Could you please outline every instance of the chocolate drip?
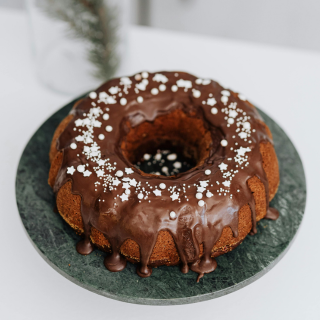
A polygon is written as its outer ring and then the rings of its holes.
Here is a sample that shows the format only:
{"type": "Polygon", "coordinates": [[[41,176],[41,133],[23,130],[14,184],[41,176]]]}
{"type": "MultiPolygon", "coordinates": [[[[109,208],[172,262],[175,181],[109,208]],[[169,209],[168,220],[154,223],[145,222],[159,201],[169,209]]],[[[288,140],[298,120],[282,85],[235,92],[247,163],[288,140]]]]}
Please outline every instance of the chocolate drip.
{"type": "Polygon", "coordinates": [[[82,219],[84,227],[84,239],[80,240],[76,246],[77,252],[83,255],[87,255],[91,253],[93,251],[93,247],[90,241],[91,229],[90,219],[91,217],[92,205],[84,203],[84,200],[82,200],[81,205],[81,211],[82,219]]]}
{"type": "Polygon", "coordinates": [[[65,182],[72,180],[72,192],[81,196],[81,212],[84,229],[84,239],[77,244],[77,251],[82,254],[89,254],[93,249],[90,240],[91,227],[94,227],[104,235],[111,245],[112,253],[106,256],[104,263],[108,270],[115,272],[123,270],[126,265],[126,259],[120,254],[122,244],[128,239],[134,240],[140,247],[140,265],[136,268],[140,277],[149,277],[153,271],[148,265],[159,231],[166,230],[172,235],[181,260],[181,271],[186,274],[189,269],[199,274],[197,281],[205,274],[215,270],[217,263],[211,256],[213,247],[219,239],[225,227],[231,227],[234,237],[238,237],[238,214],[241,207],[249,203],[252,214],[252,234],[256,233],[256,214],[254,197],[248,186],[247,181],[256,175],[265,186],[267,219],[276,219],[279,214],[275,209],[269,208],[269,194],[267,177],[263,169],[259,145],[263,141],[272,142],[256,110],[230,89],[223,99],[221,95],[224,90],[219,84],[213,81],[206,82],[186,73],[161,72],[157,78],[155,74],[148,75],[148,89],[142,86],[141,76],[111,80],[98,89],[94,94],[80,102],[72,112],[74,118],[61,135],[57,144],[59,149],[63,151],[63,161],[55,182],[54,189],[56,194],[65,182]],[[120,145],[128,131],[124,123],[130,122],[131,127],[135,127],[147,121],[152,122],[158,117],[168,114],[176,110],[181,110],[188,116],[202,119],[205,127],[211,133],[212,143],[208,158],[202,164],[188,171],[173,177],[144,175],[131,164],[123,154],[120,145]],[[90,152],[99,153],[101,163],[111,165],[103,169],[104,174],[109,174],[109,180],[99,180],[96,165],[97,160],[83,149],[89,145],[78,135],[84,125],[83,119],[90,114],[94,117],[95,127],[88,133],[94,135],[94,139],[85,137],[95,142],[95,150],[90,152]],[[240,111],[249,118],[247,126],[253,130],[246,140],[235,131],[237,127],[233,121],[225,121],[226,114],[222,111],[234,103],[234,119],[240,111]],[[226,165],[233,175],[232,184],[221,189],[221,181],[225,180],[222,165],[226,165]],[[138,198],[141,187],[150,189],[148,194],[138,198]],[[197,187],[208,192],[200,191],[202,200],[196,199],[197,187]],[[179,190],[179,201],[172,198],[174,190],[179,190]],[[128,183],[125,190],[123,177],[128,178],[134,189],[128,183]],[[111,92],[117,92],[121,86],[121,100],[115,93],[112,97],[111,92]],[[110,181],[119,181],[120,186],[108,185],[110,181]],[[103,121],[101,115],[107,107],[107,116],[103,121]],[[228,146],[219,143],[222,138],[227,142],[228,146]],[[203,253],[200,258],[200,245],[203,245],[203,253]],[[160,183],[165,184],[165,189],[158,188],[160,183]],[[172,220],[169,215],[172,210],[175,216],[172,220]],[[96,105],[102,108],[91,111],[96,105]],[[165,86],[159,86],[159,82],[164,81],[165,86]],[[111,102],[103,102],[106,96],[111,102]],[[176,85],[180,79],[180,84],[181,88],[176,85]],[[154,193],[157,189],[161,196],[154,193]],[[187,86],[192,83],[192,89],[187,86]],[[137,190],[137,184],[142,184],[137,190]],[[246,166],[246,160],[250,165],[246,166]]]}
{"type": "Polygon", "coordinates": [[[90,236],[87,234],[84,239],[80,240],[77,244],[76,248],[77,252],[83,255],[87,255],[91,253],[93,251],[93,247],[90,241],[90,236]]]}
{"type": "Polygon", "coordinates": [[[112,272],[118,272],[123,270],[126,266],[126,259],[119,253],[120,249],[115,246],[112,246],[112,250],[113,250],[112,254],[107,256],[104,261],[104,264],[107,269],[112,272]]]}
{"type": "Polygon", "coordinates": [[[276,220],[279,218],[279,211],[277,209],[269,207],[267,211],[267,213],[265,217],[265,219],[276,220]]]}
{"type": "Polygon", "coordinates": [[[249,201],[249,205],[251,210],[252,216],[252,228],[250,232],[250,235],[253,235],[257,233],[256,222],[256,216],[255,203],[253,195],[249,201]]]}
{"type": "Polygon", "coordinates": [[[202,230],[203,236],[203,253],[202,257],[193,263],[191,264],[190,269],[195,272],[199,274],[197,280],[198,283],[205,273],[209,273],[213,271],[214,271],[217,266],[216,260],[211,257],[212,248],[219,238],[221,234],[221,233],[212,226],[211,227],[207,226],[202,230]]]}

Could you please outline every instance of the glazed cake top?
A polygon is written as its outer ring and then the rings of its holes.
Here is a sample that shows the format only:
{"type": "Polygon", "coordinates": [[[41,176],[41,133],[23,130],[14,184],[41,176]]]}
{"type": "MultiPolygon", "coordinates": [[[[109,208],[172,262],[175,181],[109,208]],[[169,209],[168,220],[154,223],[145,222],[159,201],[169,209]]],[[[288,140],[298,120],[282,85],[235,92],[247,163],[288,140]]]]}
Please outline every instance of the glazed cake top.
{"type": "MultiPolygon", "coordinates": [[[[255,229],[255,213],[253,196],[247,184],[249,178],[257,175],[265,187],[268,205],[268,183],[263,169],[259,145],[263,141],[271,141],[261,118],[256,110],[243,95],[223,88],[217,82],[207,79],[198,78],[184,72],[162,72],[154,73],[142,72],[133,76],[110,80],[95,91],[89,93],[72,111],[74,117],[60,137],[58,143],[58,149],[63,151],[63,162],[57,177],[54,189],[56,193],[67,180],[72,180],[72,192],[82,196],[82,215],[88,235],[89,226],[93,226],[105,234],[114,248],[118,248],[125,239],[130,238],[134,240],[140,245],[141,255],[148,255],[142,244],[144,237],[151,234],[157,235],[160,230],[165,229],[171,232],[179,248],[179,241],[177,231],[179,223],[187,223],[191,231],[197,227],[203,243],[208,242],[207,246],[211,250],[225,226],[230,226],[237,237],[238,211],[244,205],[250,203],[253,219],[253,229],[255,229]],[[134,128],[147,121],[152,122],[158,117],[179,109],[186,113],[202,119],[213,140],[219,138],[218,144],[212,144],[212,151],[204,163],[188,171],[175,176],[155,176],[145,175],[125,158],[119,145],[126,135],[126,121],[134,128]],[[193,216],[186,222],[181,220],[185,214],[193,216]],[[215,236],[208,237],[215,228],[215,236]],[[115,236],[114,244],[109,240],[115,236]],[[138,236],[134,230],[139,229],[138,236]]],[[[182,261],[193,260],[186,256],[182,261]]],[[[200,269],[199,273],[206,272],[206,268],[200,269]]],[[[180,256],[184,250],[178,248],[180,256]]]]}

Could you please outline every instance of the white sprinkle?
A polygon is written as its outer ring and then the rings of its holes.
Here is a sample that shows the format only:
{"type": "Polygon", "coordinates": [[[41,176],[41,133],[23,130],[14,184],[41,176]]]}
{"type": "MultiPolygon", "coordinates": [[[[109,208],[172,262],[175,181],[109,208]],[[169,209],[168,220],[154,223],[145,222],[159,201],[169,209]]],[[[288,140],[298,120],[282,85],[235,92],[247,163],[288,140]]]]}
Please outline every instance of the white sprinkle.
{"type": "Polygon", "coordinates": [[[179,194],[175,192],[170,196],[173,202],[174,201],[179,199],[179,194]]]}
{"type": "Polygon", "coordinates": [[[95,92],[91,92],[90,91],[89,96],[91,99],[96,99],[97,97],[97,93],[95,92]]]}
{"type": "Polygon", "coordinates": [[[227,170],[228,165],[222,162],[219,166],[218,164],[218,166],[222,173],[224,170],[227,170]]]}
{"type": "Polygon", "coordinates": [[[100,169],[96,171],[97,177],[100,177],[104,175],[104,170],[100,169]]]}
{"type": "Polygon", "coordinates": [[[206,196],[206,197],[210,198],[214,195],[209,191],[207,191],[206,196]]]}
{"type": "Polygon", "coordinates": [[[162,157],[162,154],[160,153],[158,153],[154,156],[155,160],[160,161],[162,157]]]}
{"type": "Polygon", "coordinates": [[[177,156],[175,153],[171,153],[173,154],[169,154],[167,157],[168,160],[172,161],[176,160],[177,156]]]}
{"type": "Polygon", "coordinates": [[[211,110],[212,115],[213,114],[217,114],[218,113],[218,109],[215,107],[214,106],[211,110]]]}
{"type": "Polygon", "coordinates": [[[77,171],[81,173],[85,171],[85,165],[78,165],[77,167],[77,171]]]}
{"type": "Polygon", "coordinates": [[[243,132],[241,132],[238,134],[241,139],[245,139],[249,136],[248,135],[247,133],[242,131],[243,132]]]}
{"type": "Polygon", "coordinates": [[[99,134],[99,137],[98,135],[99,140],[104,140],[105,139],[105,135],[103,134],[99,134]]]}
{"type": "Polygon", "coordinates": [[[174,162],[173,166],[177,169],[180,169],[182,167],[181,162],[177,162],[179,161],[175,162],[174,162]]]}
{"type": "Polygon", "coordinates": [[[199,206],[202,207],[204,206],[205,202],[203,200],[199,200],[198,203],[199,206]]]}
{"type": "Polygon", "coordinates": [[[200,181],[200,182],[201,187],[205,187],[204,188],[208,186],[208,182],[209,180],[205,181],[200,181]]]}
{"type": "Polygon", "coordinates": [[[230,110],[229,113],[229,117],[235,118],[238,114],[237,111],[233,110],[230,110]]]}
{"type": "Polygon", "coordinates": [[[173,211],[171,211],[170,214],[169,214],[171,219],[176,219],[176,213],[173,211]]]}
{"type": "Polygon", "coordinates": [[[86,177],[90,176],[90,175],[93,173],[88,170],[87,170],[83,172],[83,176],[86,177]]]}
{"type": "Polygon", "coordinates": [[[140,74],[136,74],[135,77],[136,80],[139,81],[141,80],[141,75],[140,74]]]}
{"type": "Polygon", "coordinates": [[[202,199],[202,193],[198,193],[200,192],[196,193],[196,198],[198,199],[202,199]]]}
{"type": "Polygon", "coordinates": [[[156,82],[160,82],[164,83],[168,82],[168,78],[164,75],[160,74],[155,74],[155,75],[152,80],[156,82]]]}
{"type": "Polygon", "coordinates": [[[247,100],[245,96],[241,94],[238,94],[238,98],[243,101],[246,101],[247,100]]]}
{"type": "Polygon", "coordinates": [[[230,92],[228,90],[224,90],[220,92],[222,93],[221,94],[224,96],[230,96],[230,92]]]}
{"type": "Polygon", "coordinates": [[[152,191],[154,192],[153,193],[157,196],[161,196],[161,190],[156,189],[152,191]]]}
{"type": "Polygon", "coordinates": [[[105,129],[107,132],[111,132],[113,129],[113,127],[109,125],[108,126],[107,125],[105,129]]]}
{"type": "Polygon", "coordinates": [[[118,177],[122,177],[123,176],[123,172],[120,170],[119,170],[114,174],[118,177]]]}
{"type": "Polygon", "coordinates": [[[137,102],[140,103],[144,102],[143,101],[143,97],[142,96],[138,96],[137,98],[137,102]]]}
{"type": "MultiPolygon", "coordinates": [[[[146,90],[146,86],[148,85],[148,81],[147,79],[143,79],[142,82],[139,83],[135,85],[136,88],[134,89],[138,89],[144,91],[146,90]]],[[[134,91],[137,93],[138,93],[136,90],[134,91]]]]}
{"type": "Polygon", "coordinates": [[[227,140],[223,139],[222,141],[221,139],[221,146],[226,147],[228,144],[227,140]]]}
{"type": "Polygon", "coordinates": [[[120,77],[120,84],[125,85],[123,86],[127,86],[131,85],[132,81],[131,82],[130,78],[126,77],[122,77],[121,79],[120,77]]]}
{"type": "Polygon", "coordinates": [[[172,91],[175,92],[179,89],[178,88],[176,85],[173,85],[171,88],[172,91]]]}
{"type": "Polygon", "coordinates": [[[195,98],[199,98],[201,96],[201,92],[198,90],[194,89],[193,91],[193,95],[195,98]]]}
{"type": "Polygon", "coordinates": [[[108,91],[112,94],[116,94],[120,91],[119,87],[115,86],[114,87],[110,87],[108,91]]]}
{"type": "Polygon", "coordinates": [[[106,113],[104,114],[103,115],[103,120],[108,120],[109,119],[109,115],[110,114],[106,113]]]}
{"type": "Polygon", "coordinates": [[[148,78],[149,75],[148,72],[142,72],[142,78],[148,78]]]}
{"type": "Polygon", "coordinates": [[[164,166],[165,167],[162,167],[161,171],[165,173],[166,174],[168,174],[168,167],[164,166]]]}
{"type": "Polygon", "coordinates": [[[120,101],[121,106],[122,105],[126,105],[127,103],[127,99],[125,98],[121,98],[120,101]]]}
{"type": "Polygon", "coordinates": [[[140,200],[144,198],[143,194],[141,193],[139,193],[137,197],[139,198],[137,199],[141,199],[140,200]]]}
{"type": "Polygon", "coordinates": [[[248,130],[252,127],[251,126],[249,122],[245,122],[243,125],[243,128],[247,130],[248,130]]]}
{"type": "Polygon", "coordinates": [[[188,80],[185,80],[181,79],[176,82],[178,87],[182,87],[185,88],[185,91],[186,93],[187,89],[192,88],[192,82],[188,80]]]}
{"type": "Polygon", "coordinates": [[[74,150],[77,148],[77,144],[75,143],[71,143],[70,148],[74,150]]]}
{"type": "Polygon", "coordinates": [[[215,98],[208,98],[207,100],[207,104],[211,106],[213,106],[217,103],[215,98]]]}
{"type": "Polygon", "coordinates": [[[221,183],[226,187],[230,187],[230,181],[226,181],[228,180],[225,181],[221,183]]]}
{"type": "Polygon", "coordinates": [[[131,174],[135,172],[130,168],[125,168],[126,175],[127,174],[131,174]]]}
{"type": "Polygon", "coordinates": [[[122,202],[127,201],[128,201],[128,195],[124,193],[120,196],[122,202]]]}
{"type": "Polygon", "coordinates": [[[157,88],[154,88],[151,90],[151,94],[156,95],[160,92],[159,91],[157,88]]]}
{"type": "Polygon", "coordinates": [[[159,87],[160,92],[161,91],[165,91],[166,90],[166,86],[163,84],[162,83],[159,87]]]}
{"type": "Polygon", "coordinates": [[[208,175],[212,174],[211,173],[211,170],[207,169],[206,171],[205,169],[205,174],[208,175]]]}
{"type": "Polygon", "coordinates": [[[76,171],[75,170],[74,166],[70,166],[72,167],[68,167],[67,170],[67,174],[69,174],[74,175],[72,174],[76,171]]]}
{"type": "Polygon", "coordinates": [[[160,189],[165,189],[166,188],[166,184],[164,183],[160,183],[160,186],[159,184],[160,189]]]}
{"type": "MultiPolygon", "coordinates": [[[[80,136],[80,135],[76,137],[75,140],[78,141],[84,141],[84,136],[80,136]]],[[[80,132],[82,131],[80,130],[79,130],[80,132]]]]}
{"type": "Polygon", "coordinates": [[[226,105],[228,101],[228,97],[226,96],[222,96],[221,99],[222,102],[226,105]]]}
{"type": "Polygon", "coordinates": [[[144,160],[148,161],[151,157],[151,155],[146,153],[146,155],[145,153],[143,157],[144,159],[144,160]]]}
{"type": "Polygon", "coordinates": [[[233,124],[234,123],[234,119],[233,118],[229,118],[228,121],[229,124],[233,124]]]}

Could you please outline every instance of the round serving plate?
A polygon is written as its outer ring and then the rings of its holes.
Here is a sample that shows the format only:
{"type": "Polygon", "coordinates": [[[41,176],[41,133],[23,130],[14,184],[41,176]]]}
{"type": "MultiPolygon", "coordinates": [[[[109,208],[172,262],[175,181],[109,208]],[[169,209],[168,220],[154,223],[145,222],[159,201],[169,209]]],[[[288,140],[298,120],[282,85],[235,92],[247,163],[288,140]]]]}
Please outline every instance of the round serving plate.
{"type": "Polygon", "coordinates": [[[168,305],[193,303],[219,297],[240,289],[260,278],[279,262],[288,250],[294,239],[303,218],[306,199],[306,187],[304,171],[299,155],[289,138],[279,126],[263,112],[258,110],[273,134],[274,144],[279,161],[280,169],[280,186],[271,206],[279,210],[280,216],[277,221],[264,220],[260,221],[257,226],[258,233],[253,236],[247,236],[241,245],[231,252],[216,258],[218,266],[214,272],[207,274],[197,283],[197,274],[191,271],[187,274],[180,273],[179,267],[163,267],[154,268],[150,278],[140,278],[136,273],[136,266],[129,262],[123,271],[116,273],[109,272],[104,266],[103,262],[105,255],[103,251],[96,250],[86,257],[77,253],[76,244],[80,239],[55,210],[55,197],[47,182],[48,174],[50,168],[48,155],[53,133],[60,122],[68,113],[76,100],[62,108],[48,119],[36,132],[27,144],[19,163],[16,180],[16,197],[18,209],[29,239],[41,256],[58,272],[78,285],[98,294],[114,299],[131,303],[153,305],[168,305]]]}

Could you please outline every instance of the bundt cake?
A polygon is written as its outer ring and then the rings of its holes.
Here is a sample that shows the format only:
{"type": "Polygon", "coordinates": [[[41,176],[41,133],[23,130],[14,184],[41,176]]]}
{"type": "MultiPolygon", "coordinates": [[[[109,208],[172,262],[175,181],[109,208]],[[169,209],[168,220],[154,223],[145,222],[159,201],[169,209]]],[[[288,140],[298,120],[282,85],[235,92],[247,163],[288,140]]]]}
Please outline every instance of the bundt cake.
{"type": "Polygon", "coordinates": [[[270,130],[259,115],[255,107],[241,94],[225,89],[215,81],[199,78],[184,72],[164,72],[152,73],[142,72],[130,77],[110,80],[84,98],[76,102],[70,113],[60,124],[54,134],[50,151],[51,166],[48,180],[55,193],[57,209],[65,221],[83,238],[77,245],[77,251],[84,255],[90,254],[94,246],[108,253],[105,258],[104,263],[107,269],[114,272],[124,269],[127,261],[138,263],[137,272],[141,277],[151,276],[153,266],[181,264],[181,271],[185,273],[190,269],[198,273],[198,280],[206,273],[212,272],[218,266],[214,258],[236,248],[249,233],[256,234],[256,222],[263,218],[277,219],[279,212],[269,207],[269,202],[275,195],[279,182],[279,168],[270,130]],[[153,153],[157,159],[164,157],[173,160],[179,155],[192,165],[186,172],[180,172],[181,162],[175,162],[176,169],[171,172],[166,169],[155,173],[142,171],[137,164],[149,159],[153,153]],[[170,154],[158,152],[160,150],[171,150],[170,154]]]}

